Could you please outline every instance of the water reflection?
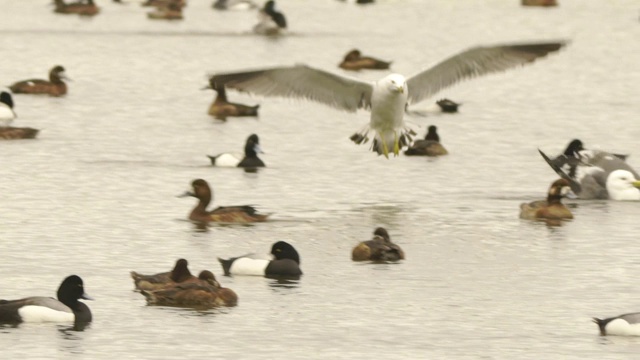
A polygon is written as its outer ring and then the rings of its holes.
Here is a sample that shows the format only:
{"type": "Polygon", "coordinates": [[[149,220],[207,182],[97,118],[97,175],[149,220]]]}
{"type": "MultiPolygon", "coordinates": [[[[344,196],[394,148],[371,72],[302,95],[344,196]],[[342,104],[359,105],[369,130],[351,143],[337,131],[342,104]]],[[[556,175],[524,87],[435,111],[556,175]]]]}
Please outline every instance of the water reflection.
{"type": "Polygon", "coordinates": [[[300,278],[283,278],[267,277],[269,280],[268,284],[270,288],[276,292],[280,292],[281,293],[286,294],[286,292],[281,292],[278,290],[285,289],[292,289],[299,288],[300,284],[300,278]]]}

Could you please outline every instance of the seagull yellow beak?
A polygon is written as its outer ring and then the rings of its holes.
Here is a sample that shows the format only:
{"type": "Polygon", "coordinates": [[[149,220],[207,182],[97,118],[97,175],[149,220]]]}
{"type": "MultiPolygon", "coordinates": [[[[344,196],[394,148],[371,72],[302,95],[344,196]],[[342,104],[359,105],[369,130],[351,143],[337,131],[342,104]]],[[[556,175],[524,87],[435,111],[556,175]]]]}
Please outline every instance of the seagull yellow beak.
{"type": "Polygon", "coordinates": [[[640,188],[640,181],[636,181],[632,182],[632,185],[637,188],[640,188]]]}
{"type": "Polygon", "coordinates": [[[404,93],[404,87],[402,86],[398,86],[397,90],[398,90],[399,93],[404,93]]]}

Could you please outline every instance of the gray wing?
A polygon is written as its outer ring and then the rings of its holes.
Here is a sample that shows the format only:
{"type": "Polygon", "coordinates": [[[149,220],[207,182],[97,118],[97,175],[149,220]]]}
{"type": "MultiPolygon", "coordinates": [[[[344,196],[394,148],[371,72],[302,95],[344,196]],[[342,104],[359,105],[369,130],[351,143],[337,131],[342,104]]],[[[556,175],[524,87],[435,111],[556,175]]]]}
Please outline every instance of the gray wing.
{"type": "Polygon", "coordinates": [[[626,170],[630,172],[634,175],[636,179],[640,179],[640,177],[636,171],[623,159],[621,159],[618,155],[602,151],[592,151],[593,155],[589,160],[589,163],[595,166],[602,168],[607,175],[613,171],[621,169],[626,170]]]}
{"type": "Polygon", "coordinates": [[[640,313],[627,313],[629,314],[624,314],[617,317],[623,319],[626,321],[630,324],[633,324],[640,323],[640,313]]]}
{"type": "Polygon", "coordinates": [[[408,100],[411,105],[432,96],[442,89],[453,85],[460,81],[491,73],[504,71],[511,68],[533,62],[537,58],[545,56],[551,52],[557,51],[567,43],[564,42],[552,42],[548,43],[503,45],[486,47],[475,47],[448,58],[432,67],[411,77],[407,80],[408,88],[408,100]]]}
{"type": "Polygon", "coordinates": [[[290,67],[280,67],[250,71],[231,73],[215,74],[210,77],[210,84],[212,88],[223,86],[241,91],[264,96],[286,97],[304,99],[315,101],[343,110],[353,112],[361,108],[370,108],[371,96],[373,87],[371,83],[336,75],[304,65],[297,65],[290,67]]]}

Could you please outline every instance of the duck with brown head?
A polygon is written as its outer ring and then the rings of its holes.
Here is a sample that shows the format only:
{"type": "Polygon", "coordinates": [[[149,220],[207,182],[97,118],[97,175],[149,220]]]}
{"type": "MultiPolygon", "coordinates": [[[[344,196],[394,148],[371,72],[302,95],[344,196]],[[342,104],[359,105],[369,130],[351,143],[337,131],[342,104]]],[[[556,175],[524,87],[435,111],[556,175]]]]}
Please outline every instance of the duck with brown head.
{"type": "Polygon", "coordinates": [[[194,209],[190,212],[189,220],[200,223],[209,223],[213,222],[228,223],[241,223],[262,222],[267,221],[269,214],[259,214],[253,206],[246,205],[234,206],[221,206],[209,211],[207,208],[212,201],[213,195],[212,191],[207,182],[202,179],[197,179],[192,181],[192,190],[184,193],[180,197],[192,196],[198,199],[198,203],[194,209]]]}
{"type": "Polygon", "coordinates": [[[205,270],[200,273],[197,281],[170,284],[162,288],[154,290],[144,290],[140,292],[146,297],[148,305],[183,307],[201,309],[206,309],[219,306],[233,306],[237,305],[238,298],[235,292],[228,288],[221,287],[212,272],[205,270]]]}
{"type": "Polygon", "coordinates": [[[214,87],[208,86],[207,89],[213,89],[217,94],[216,98],[209,108],[208,114],[213,116],[217,119],[225,121],[227,117],[258,117],[258,109],[260,105],[250,106],[242,104],[230,102],[228,101],[225,88],[221,86],[214,87]]]}
{"type": "Polygon", "coordinates": [[[403,250],[398,245],[391,242],[390,237],[386,229],[379,226],[374,232],[374,236],[372,240],[360,242],[352,251],[352,261],[373,261],[382,262],[403,260],[405,257],[403,250]]]}
{"type": "Polygon", "coordinates": [[[63,80],[69,80],[65,75],[65,71],[64,67],[57,65],[52,68],[49,73],[49,80],[37,79],[30,79],[17,82],[9,86],[12,92],[18,94],[46,94],[52,96],[61,96],[67,94],[67,86],[63,80]]]}
{"type": "Polygon", "coordinates": [[[68,14],[75,14],[83,16],[93,16],[98,14],[100,10],[93,0],[82,0],[72,3],[65,3],[64,0],[54,0],[55,9],[54,10],[55,13],[68,14]]]}
{"type": "Polygon", "coordinates": [[[549,189],[547,199],[528,203],[522,203],[520,206],[520,218],[527,219],[548,219],[553,220],[572,219],[573,215],[569,209],[560,200],[567,195],[571,190],[569,183],[566,179],[559,179],[552,183],[549,189]]]}
{"type": "Polygon", "coordinates": [[[362,56],[361,52],[357,49],[353,49],[346,54],[343,60],[339,65],[340,68],[347,70],[357,71],[363,69],[367,69],[380,70],[389,69],[391,62],[383,61],[372,57],[362,56]]]}
{"type": "Polygon", "coordinates": [[[171,271],[159,273],[151,275],[144,275],[131,270],[130,274],[133,279],[136,290],[152,290],[160,288],[170,284],[192,281],[198,279],[194,276],[193,276],[188,268],[188,261],[185,259],[180,259],[176,261],[174,268],[171,271]]]}
{"type": "Polygon", "coordinates": [[[436,156],[447,155],[448,153],[444,146],[440,142],[440,138],[437,132],[436,126],[432,125],[429,128],[424,140],[417,140],[405,151],[405,155],[412,156],[436,156]]]}

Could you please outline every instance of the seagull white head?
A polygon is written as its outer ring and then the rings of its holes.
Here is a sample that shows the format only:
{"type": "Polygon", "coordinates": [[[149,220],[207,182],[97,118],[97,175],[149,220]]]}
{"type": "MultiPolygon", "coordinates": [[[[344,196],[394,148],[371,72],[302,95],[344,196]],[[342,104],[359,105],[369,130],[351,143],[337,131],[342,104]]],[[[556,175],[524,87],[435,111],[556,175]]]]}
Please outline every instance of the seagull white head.
{"type": "Polygon", "coordinates": [[[634,177],[632,173],[626,170],[616,170],[611,172],[607,178],[606,187],[610,198],[614,200],[640,200],[640,181],[634,177]]]}
{"type": "Polygon", "coordinates": [[[406,81],[405,77],[399,74],[391,74],[380,80],[381,85],[386,86],[387,90],[392,93],[398,93],[407,94],[408,90],[406,81]]]}

